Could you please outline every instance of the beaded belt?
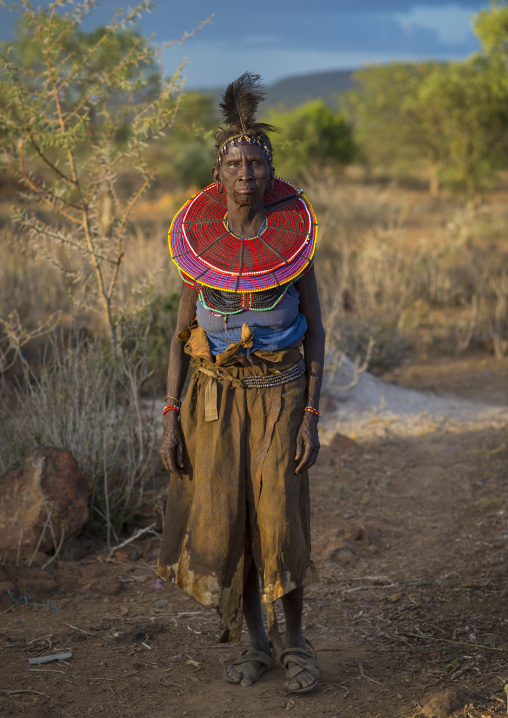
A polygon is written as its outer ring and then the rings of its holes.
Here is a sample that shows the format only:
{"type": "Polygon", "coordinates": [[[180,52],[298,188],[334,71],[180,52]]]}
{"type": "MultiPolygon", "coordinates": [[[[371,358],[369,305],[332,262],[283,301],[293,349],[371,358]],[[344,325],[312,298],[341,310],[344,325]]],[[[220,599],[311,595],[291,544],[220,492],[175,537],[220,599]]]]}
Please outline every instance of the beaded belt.
{"type": "Polygon", "coordinates": [[[278,386],[294,381],[304,375],[306,371],[306,366],[303,356],[297,363],[287,369],[264,375],[250,376],[245,376],[241,379],[228,376],[222,373],[219,369],[213,370],[200,366],[196,368],[205,374],[209,375],[211,379],[205,388],[205,417],[206,421],[218,420],[217,401],[217,381],[229,382],[232,388],[264,388],[278,386]]]}
{"type": "Polygon", "coordinates": [[[303,356],[298,363],[287,369],[280,372],[271,373],[266,375],[245,376],[240,380],[245,388],[252,388],[271,387],[286,384],[299,378],[305,374],[306,368],[303,356]]]}

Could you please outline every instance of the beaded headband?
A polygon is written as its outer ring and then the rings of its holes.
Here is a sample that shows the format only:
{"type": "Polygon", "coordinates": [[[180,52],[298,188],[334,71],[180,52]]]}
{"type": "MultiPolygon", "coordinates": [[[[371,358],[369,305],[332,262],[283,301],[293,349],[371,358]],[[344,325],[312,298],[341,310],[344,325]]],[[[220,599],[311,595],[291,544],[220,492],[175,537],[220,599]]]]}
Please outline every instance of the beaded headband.
{"type": "Polygon", "coordinates": [[[234,135],[227,139],[221,147],[218,153],[217,158],[220,167],[222,164],[222,156],[228,153],[227,145],[231,142],[232,146],[236,147],[235,140],[237,140],[239,144],[243,145],[244,141],[248,144],[258,145],[264,148],[265,152],[265,157],[269,165],[271,166],[272,160],[272,153],[268,145],[261,139],[259,135],[245,133],[234,135]]]}

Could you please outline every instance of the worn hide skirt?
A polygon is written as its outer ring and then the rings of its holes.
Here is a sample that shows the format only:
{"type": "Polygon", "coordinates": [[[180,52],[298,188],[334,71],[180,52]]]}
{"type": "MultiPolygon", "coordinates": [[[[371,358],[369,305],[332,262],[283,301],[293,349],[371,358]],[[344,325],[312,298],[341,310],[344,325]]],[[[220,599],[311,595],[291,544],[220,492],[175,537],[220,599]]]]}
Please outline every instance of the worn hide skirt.
{"type": "Polygon", "coordinates": [[[306,375],[283,385],[261,388],[244,388],[234,381],[246,376],[271,374],[294,366],[300,357],[300,350],[295,347],[280,352],[264,352],[265,358],[254,355],[254,366],[244,366],[234,361],[219,368],[215,362],[202,357],[193,359],[194,370],[181,412],[181,425],[185,443],[184,458],[186,472],[182,480],[171,474],[158,572],[161,577],[172,580],[201,604],[217,609],[221,619],[221,641],[239,641],[242,627],[242,598],[244,581],[253,560],[261,578],[263,601],[271,613],[271,604],[286,593],[311,583],[317,576],[310,558],[310,528],[309,481],[307,472],[295,475],[296,440],[306,401],[306,375]],[[216,404],[216,420],[210,420],[210,396],[216,404]]]}

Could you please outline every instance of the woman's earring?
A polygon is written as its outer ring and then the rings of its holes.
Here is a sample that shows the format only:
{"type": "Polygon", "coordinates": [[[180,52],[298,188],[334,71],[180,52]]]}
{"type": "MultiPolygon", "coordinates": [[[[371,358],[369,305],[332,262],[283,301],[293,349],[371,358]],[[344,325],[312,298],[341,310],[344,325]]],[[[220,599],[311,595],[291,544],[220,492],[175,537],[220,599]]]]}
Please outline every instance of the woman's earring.
{"type": "Polygon", "coordinates": [[[223,188],[222,183],[220,180],[217,185],[217,191],[219,194],[222,193],[223,188]]]}

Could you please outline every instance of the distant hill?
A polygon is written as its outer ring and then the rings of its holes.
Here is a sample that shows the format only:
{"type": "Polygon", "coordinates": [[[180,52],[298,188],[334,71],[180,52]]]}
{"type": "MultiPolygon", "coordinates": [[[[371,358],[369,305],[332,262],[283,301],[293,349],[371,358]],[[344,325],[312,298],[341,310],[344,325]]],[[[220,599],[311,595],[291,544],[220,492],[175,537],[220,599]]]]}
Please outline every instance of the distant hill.
{"type": "Polygon", "coordinates": [[[283,105],[288,108],[294,107],[313,99],[323,99],[336,110],[337,104],[336,97],[341,93],[354,87],[356,83],[352,77],[354,70],[340,70],[296,76],[283,79],[267,87],[265,101],[267,105],[283,105]]]}
{"type": "MultiPolygon", "coordinates": [[[[337,109],[336,96],[345,91],[353,88],[356,84],[352,77],[355,70],[339,70],[288,77],[266,87],[266,95],[264,107],[282,105],[289,109],[314,99],[324,99],[332,109],[337,109]]],[[[214,94],[218,101],[223,93],[225,88],[213,90],[205,90],[205,94],[214,94]]]]}

